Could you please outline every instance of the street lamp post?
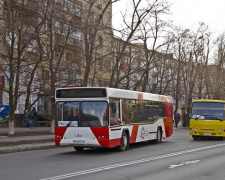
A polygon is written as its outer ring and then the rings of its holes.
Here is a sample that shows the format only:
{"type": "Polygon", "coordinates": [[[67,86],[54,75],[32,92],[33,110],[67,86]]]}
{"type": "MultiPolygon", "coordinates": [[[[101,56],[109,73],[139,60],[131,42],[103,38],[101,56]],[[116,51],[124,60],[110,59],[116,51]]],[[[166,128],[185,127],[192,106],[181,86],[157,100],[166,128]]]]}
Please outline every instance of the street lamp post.
{"type": "Polygon", "coordinates": [[[187,87],[186,91],[185,104],[185,110],[184,119],[184,123],[183,125],[184,127],[189,126],[189,114],[188,110],[189,98],[189,91],[190,87],[189,89],[190,83],[190,72],[191,66],[192,56],[192,52],[190,52],[190,55],[188,65],[188,72],[187,76],[188,74],[187,81],[187,87]]]}

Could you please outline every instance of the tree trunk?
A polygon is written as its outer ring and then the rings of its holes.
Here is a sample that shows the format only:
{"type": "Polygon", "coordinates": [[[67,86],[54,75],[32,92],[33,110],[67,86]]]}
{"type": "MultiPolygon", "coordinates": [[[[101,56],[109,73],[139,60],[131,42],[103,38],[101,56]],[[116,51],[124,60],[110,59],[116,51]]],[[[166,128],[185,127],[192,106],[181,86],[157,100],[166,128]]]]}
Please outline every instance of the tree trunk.
{"type": "Polygon", "coordinates": [[[15,134],[14,129],[14,120],[15,119],[11,120],[7,123],[9,123],[8,126],[8,136],[14,136],[14,132],[15,134]]]}
{"type": "Polygon", "coordinates": [[[55,124],[55,119],[56,115],[55,117],[56,112],[56,108],[55,99],[52,99],[51,102],[51,108],[52,106],[51,111],[51,126],[50,133],[54,134],[55,124]]]}

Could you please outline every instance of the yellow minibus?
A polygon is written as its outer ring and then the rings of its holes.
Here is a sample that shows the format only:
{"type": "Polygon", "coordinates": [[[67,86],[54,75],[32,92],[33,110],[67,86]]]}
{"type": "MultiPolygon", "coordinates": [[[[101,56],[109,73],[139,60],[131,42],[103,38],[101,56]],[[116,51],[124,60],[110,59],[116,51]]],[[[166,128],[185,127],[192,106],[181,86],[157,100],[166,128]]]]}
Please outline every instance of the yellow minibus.
{"type": "Polygon", "coordinates": [[[193,139],[196,140],[199,138],[210,137],[225,137],[225,101],[219,100],[194,100],[192,104],[192,113],[190,118],[189,133],[191,136],[192,134],[193,139]]]}

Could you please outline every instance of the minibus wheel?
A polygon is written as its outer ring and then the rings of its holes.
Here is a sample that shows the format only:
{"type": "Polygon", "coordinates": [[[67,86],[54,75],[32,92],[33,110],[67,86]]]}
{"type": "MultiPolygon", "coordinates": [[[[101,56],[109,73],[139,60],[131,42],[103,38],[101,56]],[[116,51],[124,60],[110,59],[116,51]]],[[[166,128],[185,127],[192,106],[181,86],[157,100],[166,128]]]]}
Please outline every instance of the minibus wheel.
{"type": "Polygon", "coordinates": [[[74,147],[75,150],[79,152],[83,151],[84,148],[82,147],[74,147]]]}
{"type": "Polygon", "coordinates": [[[198,136],[194,135],[192,135],[192,138],[195,140],[199,139],[198,138],[198,136]]]}

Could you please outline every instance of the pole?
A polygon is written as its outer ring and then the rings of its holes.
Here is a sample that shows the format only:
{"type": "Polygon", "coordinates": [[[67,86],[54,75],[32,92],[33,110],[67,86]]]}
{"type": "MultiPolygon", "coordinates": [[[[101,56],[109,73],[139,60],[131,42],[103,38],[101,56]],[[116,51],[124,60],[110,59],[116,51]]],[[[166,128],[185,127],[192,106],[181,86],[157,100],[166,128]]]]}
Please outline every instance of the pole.
{"type": "Polygon", "coordinates": [[[192,56],[192,52],[190,52],[190,54],[188,66],[188,70],[187,85],[186,93],[185,102],[185,111],[184,118],[184,122],[183,126],[185,127],[187,127],[185,126],[189,124],[188,120],[189,122],[189,116],[188,107],[189,95],[189,91],[190,87],[189,89],[190,83],[190,74],[191,64],[192,56]]]}

